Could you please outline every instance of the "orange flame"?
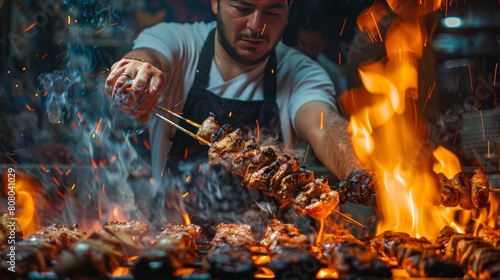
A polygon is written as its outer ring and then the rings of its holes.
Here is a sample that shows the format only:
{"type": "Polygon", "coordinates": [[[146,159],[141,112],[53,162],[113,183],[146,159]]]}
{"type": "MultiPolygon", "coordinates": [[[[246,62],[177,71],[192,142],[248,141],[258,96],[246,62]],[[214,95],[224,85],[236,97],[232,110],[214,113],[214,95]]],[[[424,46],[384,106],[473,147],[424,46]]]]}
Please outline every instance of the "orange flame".
{"type": "Polygon", "coordinates": [[[35,179],[18,171],[15,174],[14,180],[9,181],[8,171],[3,174],[5,185],[4,193],[10,195],[9,191],[13,190],[14,194],[15,209],[14,213],[18,223],[23,231],[23,235],[26,236],[34,232],[40,228],[39,218],[37,215],[36,196],[42,188],[39,182],[35,179]],[[10,189],[9,186],[14,186],[14,189],[10,189]]]}
{"type": "Polygon", "coordinates": [[[434,206],[433,201],[437,194],[432,169],[452,177],[460,170],[460,165],[455,155],[439,146],[434,150],[426,139],[426,125],[415,105],[415,101],[418,97],[418,61],[422,56],[424,45],[428,40],[424,26],[424,15],[439,8],[441,4],[441,0],[414,0],[410,1],[388,0],[389,8],[396,14],[390,23],[386,21],[389,13],[380,3],[376,3],[360,15],[357,22],[361,30],[367,33],[373,41],[385,42],[387,57],[378,61],[360,65],[359,74],[365,88],[351,90],[343,100],[345,106],[351,114],[349,128],[356,155],[368,166],[378,174],[377,195],[377,208],[381,216],[377,229],[377,233],[389,230],[402,231],[418,237],[424,236],[434,238],[445,225],[453,225],[453,210],[434,206]],[[384,26],[388,27],[383,41],[379,27],[384,26]],[[432,166],[435,160],[439,161],[432,166]]]}

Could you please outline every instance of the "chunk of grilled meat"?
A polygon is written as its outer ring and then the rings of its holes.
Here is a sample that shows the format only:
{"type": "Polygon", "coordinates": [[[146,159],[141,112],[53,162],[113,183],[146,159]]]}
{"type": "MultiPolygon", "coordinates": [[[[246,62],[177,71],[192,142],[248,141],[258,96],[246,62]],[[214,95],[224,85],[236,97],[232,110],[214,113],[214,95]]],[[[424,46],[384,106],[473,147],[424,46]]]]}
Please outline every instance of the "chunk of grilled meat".
{"type": "Polygon", "coordinates": [[[471,190],[470,180],[464,172],[458,172],[450,181],[452,186],[458,190],[459,195],[458,204],[462,209],[467,210],[472,210],[474,206],[472,201],[471,190]]]}
{"type": "Polygon", "coordinates": [[[286,223],[277,222],[268,225],[264,230],[264,235],[259,243],[266,248],[269,253],[274,253],[283,248],[306,251],[311,249],[311,241],[307,235],[301,234],[298,228],[294,224],[290,224],[286,223]]]}
{"type": "Polygon", "coordinates": [[[280,207],[285,207],[291,203],[296,199],[297,195],[302,188],[314,180],[314,172],[310,170],[300,169],[299,171],[292,173],[288,175],[283,178],[275,193],[276,200],[280,203],[280,207]]]}
{"type": "Polygon", "coordinates": [[[296,172],[299,168],[298,161],[287,154],[281,154],[276,160],[269,165],[262,168],[253,173],[248,184],[248,188],[255,188],[263,191],[266,195],[270,196],[274,196],[274,191],[273,186],[277,183],[279,178],[274,177],[281,176],[286,172],[286,170],[296,169],[296,172]]]}
{"type": "Polygon", "coordinates": [[[11,216],[7,213],[5,213],[0,216],[0,248],[4,245],[8,245],[8,241],[9,237],[13,235],[13,240],[15,241],[19,241],[22,239],[23,235],[22,229],[20,227],[17,221],[17,219],[11,216]]]}
{"type": "Polygon", "coordinates": [[[431,244],[427,239],[423,238],[416,238],[412,237],[408,234],[403,232],[397,232],[390,230],[388,230],[374,237],[370,241],[370,245],[372,249],[380,255],[387,258],[400,264],[404,256],[405,252],[404,250],[399,250],[402,244],[431,244]]]}
{"type": "Polygon", "coordinates": [[[220,130],[215,130],[212,132],[212,136],[211,139],[212,139],[211,143],[213,143],[217,142],[222,139],[230,133],[232,132],[233,128],[232,126],[228,124],[224,124],[218,129],[220,130]]]}
{"type": "Polygon", "coordinates": [[[57,259],[57,263],[53,270],[59,275],[57,276],[70,278],[77,277],[82,277],[101,278],[114,270],[128,257],[139,255],[143,252],[143,248],[141,240],[147,235],[149,228],[147,224],[134,220],[127,222],[109,222],[104,225],[102,230],[93,233],[87,238],[74,243],[68,250],[63,250],[57,259]]]}
{"type": "Polygon", "coordinates": [[[227,244],[223,243],[221,244],[216,244],[207,254],[205,260],[209,266],[208,273],[215,279],[254,279],[253,276],[257,269],[253,262],[252,256],[249,249],[245,247],[234,246],[230,246],[227,244]]]}
{"type": "Polygon", "coordinates": [[[15,250],[11,250],[11,246],[0,249],[0,273],[4,278],[0,277],[2,279],[17,279],[17,277],[25,277],[30,271],[45,272],[49,266],[49,261],[54,259],[50,257],[57,255],[55,247],[46,243],[42,243],[34,241],[29,241],[23,240],[15,243],[15,250]],[[11,260],[11,256],[16,258],[11,260]]]}
{"type": "Polygon", "coordinates": [[[382,259],[363,242],[357,239],[331,238],[327,238],[320,243],[320,247],[329,267],[338,272],[340,277],[352,277],[350,276],[360,277],[377,275],[377,277],[388,278],[392,276],[391,269],[394,267],[382,259]]]}
{"type": "Polygon", "coordinates": [[[241,183],[242,188],[247,190],[251,188],[249,184],[252,178],[252,175],[259,170],[267,166],[276,161],[278,157],[274,149],[269,147],[262,150],[262,152],[257,154],[256,156],[252,158],[247,168],[246,169],[244,177],[241,183]]]}
{"type": "Polygon", "coordinates": [[[472,176],[470,180],[472,199],[472,201],[475,207],[480,209],[486,207],[488,203],[489,191],[489,181],[485,174],[479,169],[475,169],[472,176]]]}
{"type": "Polygon", "coordinates": [[[192,224],[188,225],[182,225],[168,224],[155,238],[141,256],[135,261],[131,271],[134,276],[140,278],[165,277],[175,278],[176,272],[181,269],[192,267],[197,258],[195,240],[201,233],[201,227],[192,224]]]}
{"type": "Polygon", "coordinates": [[[400,251],[404,252],[400,266],[407,271],[410,277],[463,277],[464,273],[463,269],[457,261],[448,257],[442,253],[440,245],[420,243],[402,243],[399,248],[400,251]]]}
{"type": "Polygon", "coordinates": [[[221,165],[226,167],[230,167],[233,157],[243,149],[244,145],[243,133],[240,129],[236,129],[236,130],[228,134],[224,137],[215,142],[213,142],[209,149],[208,154],[209,164],[214,165],[221,165]]]}
{"type": "Polygon", "coordinates": [[[349,174],[345,180],[339,183],[338,187],[333,187],[332,189],[338,192],[340,196],[340,203],[344,203],[348,201],[352,203],[358,204],[371,205],[375,205],[376,193],[375,184],[373,176],[373,173],[363,170],[355,170],[349,174]]]}
{"type": "Polygon", "coordinates": [[[256,245],[256,241],[249,225],[239,224],[229,224],[221,223],[216,226],[215,230],[215,234],[212,240],[213,243],[218,244],[224,243],[229,246],[236,247],[248,247],[256,245]]]}
{"type": "Polygon", "coordinates": [[[327,176],[323,176],[310,182],[302,187],[295,199],[293,206],[294,210],[298,215],[302,215],[306,214],[317,220],[321,220],[327,217],[338,204],[339,202],[339,197],[337,192],[330,189],[327,176]]]}
{"type": "Polygon", "coordinates": [[[246,142],[244,149],[235,156],[232,161],[231,170],[235,175],[242,177],[245,175],[248,167],[252,161],[252,159],[261,153],[260,148],[256,142],[255,138],[252,139],[246,142]]]}
{"type": "Polygon", "coordinates": [[[445,248],[448,244],[450,240],[453,235],[458,234],[456,230],[453,228],[449,226],[444,226],[446,227],[443,227],[436,237],[433,243],[434,244],[442,247],[445,248]]]}
{"type": "Polygon", "coordinates": [[[145,223],[133,220],[126,222],[120,222],[116,221],[112,222],[108,222],[103,226],[103,230],[112,235],[118,239],[123,243],[123,248],[127,256],[138,255],[142,254],[143,246],[141,240],[148,234],[149,230],[149,226],[145,223]]]}
{"type": "Polygon", "coordinates": [[[486,247],[480,248],[474,251],[469,258],[469,262],[467,267],[469,276],[473,279],[494,279],[500,277],[500,262],[498,261],[500,258],[500,248],[492,247],[486,247]]]}
{"type": "Polygon", "coordinates": [[[485,226],[479,231],[478,236],[480,237],[487,242],[491,244],[495,247],[500,247],[500,231],[489,226],[485,226]]]}
{"type": "Polygon", "coordinates": [[[123,247],[123,243],[119,239],[105,231],[93,232],[88,238],[79,241],[72,245],[70,250],[63,250],[59,255],[54,270],[59,277],[65,278],[86,277],[103,279],[109,273],[113,271],[120,265],[120,261],[126,257],[123,247]]]}
{"type": "Polygon", "coordinates": [[[202,138],[211,143],[215,141],[214,136],[216,136],[213,131],[219,131],[220,127],[214,113],[210,113],[210,116],[203,121],[201,125],[196,134],[198,136],[202,138]]]}

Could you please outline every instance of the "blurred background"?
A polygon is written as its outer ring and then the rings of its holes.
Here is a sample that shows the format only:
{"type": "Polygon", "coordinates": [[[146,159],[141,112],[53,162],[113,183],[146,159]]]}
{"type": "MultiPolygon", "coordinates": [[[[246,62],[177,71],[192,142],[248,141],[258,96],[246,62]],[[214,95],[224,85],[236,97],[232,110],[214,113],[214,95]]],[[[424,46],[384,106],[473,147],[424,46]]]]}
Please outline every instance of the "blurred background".
{"type": "MultiPolygon", "coordinates": [[[[24,164],[43,173],[51,172],[47,183],[57,188],[53,195],[63,196],[67,190],[80,186],[69,170],[90,167],[95,170],[106,167],[115,170],[119,161],[126,176],[147,177],[149,150],[146,126],[129,117],[112,115],[103,88],[109,67],[131,48],[133,39],[141,30],[161,21],[188,22],[214,20],[208,0],[47,0],[0,0],[0,165],[24,164]],[[64,169],[56,166],[72,166],[64,169]]],[[[418,107],[430,124],[429,129],[434,141],[447,147],[458,155],[465,170],[480,166],[496,181],[499,172],[500,114],[498,105],[500,48],[500,2],[496,0],[444,0],[439,11],[425,15],[425,26],[428,35],[419,73],[418,107]]],[[[283,35],[283,42],[304,52],[325,67],[335,84],[337,97],[341,98],[348,90],[361,86],[357,70],[360,64],[385,57],[383,39],[385,32],[394,16],[383,0],[294,0],[288,26],[283,35]],[[358,29],[357,20],[360,14],[370,15],[381,19],[377,26],[377,36],[371,37],[358,29]]],[[[99,185],[91,187],[98,191],[104,184],[99,177],[99,185]]],[[[347,118],[348,113],[340,108],[347,118]]]]}

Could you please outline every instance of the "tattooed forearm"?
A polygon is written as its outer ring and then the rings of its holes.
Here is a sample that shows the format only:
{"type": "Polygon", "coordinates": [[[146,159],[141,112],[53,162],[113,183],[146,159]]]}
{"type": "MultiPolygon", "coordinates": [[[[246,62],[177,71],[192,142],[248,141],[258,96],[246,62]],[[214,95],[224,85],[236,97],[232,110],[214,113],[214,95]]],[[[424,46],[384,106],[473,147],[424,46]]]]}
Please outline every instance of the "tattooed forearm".
{"type": "Polygon", "coordinates": [[[324,144],[322,146],[323,151],[314,152],[316,155],[326,167],[336,175],[339,179],[344,180],[350,172],[355,170],[366,169],[357,157],[353,148],[349,133],[347,132],[348,120],[336,115],[335,116],[329,119],[325,126],[324,144]]]}

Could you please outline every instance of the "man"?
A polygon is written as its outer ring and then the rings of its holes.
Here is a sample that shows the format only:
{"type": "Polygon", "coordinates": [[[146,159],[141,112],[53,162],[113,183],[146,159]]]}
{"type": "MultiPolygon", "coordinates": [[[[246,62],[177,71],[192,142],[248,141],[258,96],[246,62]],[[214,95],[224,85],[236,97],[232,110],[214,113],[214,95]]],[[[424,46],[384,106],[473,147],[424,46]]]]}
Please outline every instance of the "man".
{"type": "MultiPolygon", "coordinates": [[[[323,69],[309,58],[279,42],[288,20],[288,13],[291,0],[211,0],[211,7],[217,18],[217,22],[208,23],[180,24],[161,23],[142,32],[134,42],[134,49],[113,65],[106,83],[106,92],[112,96],[115,104],[123,114],[130,113],[146,123],[150,118],[150,109],[157,104],[177,112],[183,112],[184,117],[200,123],[213,111],[221,124],[229,123],[236,128],[244,128],[251,133],[258,126],[262,134],[289,146],[301,140],[310,144],[318,158],[337,178],[344,179],[351,171],[363,169],[352,148],[349,136],[346,132],[347,121],[339,116],[334,98],[333,84],[323,69]]],[[[167,163],[169,168],[182,169],[179,164],[171,164],[195,158],[198,153],[207,162],[206,150],[196,141],[154,117],[151,122],[151,135],[153,174],[155,180],[163,175],[167,163]]],[[[238,184],[229,184],[237,192],[238,184]]]]}

